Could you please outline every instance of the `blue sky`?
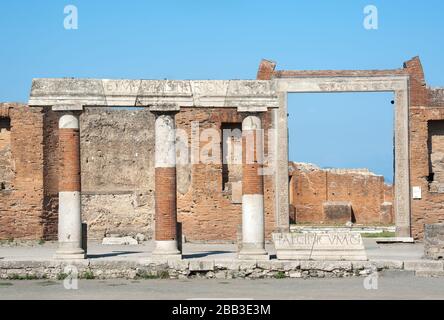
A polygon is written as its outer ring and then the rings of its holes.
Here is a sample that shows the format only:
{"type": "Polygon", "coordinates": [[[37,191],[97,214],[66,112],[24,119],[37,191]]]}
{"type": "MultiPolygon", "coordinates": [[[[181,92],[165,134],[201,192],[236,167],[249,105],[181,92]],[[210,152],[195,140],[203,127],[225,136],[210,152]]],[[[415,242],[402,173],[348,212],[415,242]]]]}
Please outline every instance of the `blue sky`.
{"type": "MultiPolygon", "coordinates": [[[[0,2],[0,101],[27,101],[32,77],[68,77],[174,79],[254,79],[260,58],[267,58],[277,61],[279,69],[365,69],[402,67],[402,62],[416,55],[421,56],[428,83],[433,86],[444,85],[443,59],[444,1],[403,1],[399,0],[381,1],[326,1],[194,0],[158,1],[84,0],[80,1],[48,0],[32,1],[17,0],[0,2]],[[69,4],[77,5],[79,13],[79,30],[67,30],[63,29],[64,7],[69,4]],[[364,17],[363,8],[369,4],[377,5],[379,17],[379,30],[365,30],[362,24],[364,17]]],[[[333,119],[340,124],[344,117],[348,117],[347,125],[338,125],[334,132],[345,137],[345,132],[355,132],[354,138],[340,140],[345,151],[331,156],[319,155],[321,137],[332,134],[332,128],[314,125],[318,129],[312,131],[313,143],[299,145],[299,140],[290,138],[292,149],[297,150],[296,159],[318,163],[323,166],[350,166],[368,167],[391,178],[391,159],[384,160],[392,142],[391,123],[386,121],[393,111],[382,93],[373,96],[335,97],[290,97],[290,105],[297,104],[290,112],[290,135],[300,137],[306,130],[301,120],[313,121],[313,108],[319,117],[325,114],[324,122],[333,119]],[[376,145],[369,150],[370,141],[384,141],[379,151],[376,145]],[[360,105],[351,114],[345,106],[360,105]],[[327,103],[331,109],[324,112],[317,110],[327,103]],[[368,121],[371,112],[373,119],[382,121],[368,121]],[[366,130],[360,130],[363,125],[368,126],[366,130]]]]}

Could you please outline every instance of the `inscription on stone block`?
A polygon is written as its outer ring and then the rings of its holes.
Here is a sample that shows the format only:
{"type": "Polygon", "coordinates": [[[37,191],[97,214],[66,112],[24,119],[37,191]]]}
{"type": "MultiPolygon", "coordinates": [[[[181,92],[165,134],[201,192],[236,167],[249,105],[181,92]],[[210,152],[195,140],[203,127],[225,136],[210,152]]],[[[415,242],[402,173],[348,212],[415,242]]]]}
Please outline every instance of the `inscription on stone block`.
{"type": "Polygon", "coordinates": [[[344,260],[368,260],[360,233],[342,232],[317,233],[313,232],[311,233],[273,233],[273,240],[276,250],[277,258],[281,260],[333,260],[337,261],[344,260]]]}

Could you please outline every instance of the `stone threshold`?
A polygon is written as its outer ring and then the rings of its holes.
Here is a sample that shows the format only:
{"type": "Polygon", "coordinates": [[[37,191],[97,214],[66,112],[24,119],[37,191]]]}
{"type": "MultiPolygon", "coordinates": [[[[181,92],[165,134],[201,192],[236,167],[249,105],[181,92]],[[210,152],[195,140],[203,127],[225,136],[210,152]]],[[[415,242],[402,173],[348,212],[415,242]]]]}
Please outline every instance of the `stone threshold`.
{"type": "Polygon", "coordinates": [[[411,237],[378,237],[376,238],[372,238],[378,243],[415,243],[414,239],[411,237]]]}
{"type": "Polygon", "coordinates": [[[244,260],[214,260],[192,259],[161,261],[149,259],[129,261],[123,260],[102,260],[90,259],[70,261],[54,260],[29,261],[7,260],[2,259],[0,263],[0,279],[56,279],[60,280],[66,278],[70,272],[74,272],[80,279],[152,279],[156,278],[175,279],[211,278],[220,279],[246,278],[251,279],[276,278],[333,278],[364,276],[387,270],[409,271],[414,272],[418,276],[444,276],[444,262],[440,260],[405,260],[339,261],[294,261],[272,260],[266,261],[244,260]]]}

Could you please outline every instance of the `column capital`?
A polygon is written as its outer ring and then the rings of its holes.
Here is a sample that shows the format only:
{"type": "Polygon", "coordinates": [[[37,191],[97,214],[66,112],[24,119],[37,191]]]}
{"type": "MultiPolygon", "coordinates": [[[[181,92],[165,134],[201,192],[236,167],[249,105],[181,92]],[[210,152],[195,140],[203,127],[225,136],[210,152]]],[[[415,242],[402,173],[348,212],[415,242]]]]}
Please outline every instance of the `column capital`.
{"type": "Polygon", "coordinates": [[[242,130],[261,130],[262,128],[262,120],[260,116],[261,115],[253,114],[248,114],[247,116],[243,118],[242,123],[242,130]]]}
{"type": "Polygon", "coordinates": [[[179,105],[174,103],[170,104],[166,103],[158,103],[160,104],[155,104],[148,106],[149,110],[150,111],[156,114],[171,113],[176,113],[180,111],[180,107],[179,105]]]}
{"type": "Polygon", "coordinates": [[[251,114],[261,113],[269,111],[267,110],[269,109],[265,106],[238,106],[237,108],[237,112],[251,114]]]}
{"type": "Polygon", "coordinates": [[[52,111],[65,112],[83,111],[83,105],[77,104],[65,104],[61,105],[53,105],[52,107],[52,111]]]}
{"type": "Polygon", "coordinates": [[[59,129],[73,129],[78,130],[80,127],[79,119],[79,115],[75,114],[76,113],[68,112],[70,113],[65,113],[60,115],[59,122],[59,129]]]}

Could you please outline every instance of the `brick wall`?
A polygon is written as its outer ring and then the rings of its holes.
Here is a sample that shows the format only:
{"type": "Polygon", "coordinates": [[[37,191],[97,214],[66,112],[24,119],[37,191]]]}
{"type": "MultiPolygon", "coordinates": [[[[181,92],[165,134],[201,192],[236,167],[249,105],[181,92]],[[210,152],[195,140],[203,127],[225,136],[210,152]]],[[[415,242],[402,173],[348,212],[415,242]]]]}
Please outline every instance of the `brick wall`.
{"type": "Polygon", "coordinates": [[[58,216],[58,201],[59,161],[59,139],[58,124],[59,114],[52,111],[50,107],[46,107],[44,110],[43,127],[43,138],[44,166],[43,170],[44,182],[44,197],[42,217],[42,221],[44,237],[47,240],[57,240],[58,216]]]}
{"type": "MultiPolygon", "coordinates": [[[[232,195],[223,191],[223,173],[221,160],[221,146],[214,150],[214,156],[218,163],[206,164],[178,165],[178,220],[183,223],[183,234],[190,240],[206,240],[215,241],[236,239],[237,226],[241,224],[241,203],[233,203],[232,195]]],[[[242,123],[242,116],[233,108],[214,108],[198,109],[182,108],[180,113],[176,115],[176,128],[185,130],[189,138],[188,144],[191,144],[191,121],[199,122],[200,133],[204,130],[209,128],[216,129],[221,139],[223,134],[219,131],[225,123],[242,123]]],[[[274,228],[274,220],[272,176],[264,176],[265,201],[265,215],[266,233],[268,237],[274,228]]],[[[265,130],[270,127],[269,115],[265,114],[262,119],[265,130]]],[[[201,148],[209,142],[200,140],[201,148]]],[[[265,153],[267,153],[267,141],[265,136],[265,153]]]]}
{"type": "MultiPolygon", "coordinates": [[[[80,119],[82,190],[82,219],[88,223],[88,234],[90,238],[100,239],[107,234],[133,235],[143,232],[149,239],[154,235],[154,118],[148,110],[108,110],[101,108],[86,108],[80,119]]],[[[177,171],[178,205],[178,220],[183,221],[184,235],[191,240],[235,240],[237,227],[241,222],[241,187],[223,189],[222,163],[216,164],[178,165],[177,171]]],[[[45,189],[42,216],[43,235],[47,239],[57,239],[58,184],[59,174],[58,114],[47,108],[43,117],[44,127],[43,133],[44,149],[44,183],[45,189]]],[[[185,129],[191,138],[191,121],[199,121],[201,130],[208,128],[215,128],[221,136],[221,126],[229,124],[239,128],[242,118],[234,109],[185,109],[176,116],[177,127],[185,129]]],[[[268,235],[274,228],[273,183],[271,175],[264,178],[265,192],[266,231],[268,235]]],[[[229,183],[241,182],[240,165],[230,164],[229,183]]],[[[269,115],[265,114],[263,121],[266,128],[270,126],[269,115]]],[[[221,158],[222,146],[215,150],[214,158],[221,158]]],[[[206,145],[207,141],[202,141],[201,146],[206,145]]]]}
{"type": "Polygon", "coordinates": [[[88,231],[90,238],[103,238],[106,234],[135,235],[140,232],[150,239],[153,235],[154,230],[154,116],[146,109],[131,109],[85,108],[80,119],[81,147],[82,198],[83,220],[88,223],[88,231]]]}
{"type": "Polygon", "coordinates": [[[9,148],[11,163],[9,170],[13,171],[8,189],[0,190],[0,239],[38,239],[43,237],[42,217],[43,201],[43,118],[42,108],[32,108],[19,104],[1,103],[0,108],[0,119],[10,119],[11,130],[9,134],[9,141],[4,141],[3,150],[9,148]]]}
{"type": "Polygon", "coordinates": [[[429,131],[428,124],[432,121],[444,120],[442,109],[444,105],[444,88],[431,88],[427,87],[420,58],[415,57],[404,63],[403,68],[392,70],[321,70],[317,71],[291,70],[280,70],[274,71],[274,65],[266,61],[262,61],[257,75],[264,79],[268,79],[284,77],[308,77],[331,76],[388,75],[409,75],[409,94],[410,108],[409,127],[410,157],[410,180],[411,186],[421,187],[422,199],[412,199],[412,209],[411,216],[412,234],[415,239],[422,239],[424,223],[435,223],[444,221],[444,208],[442,204],[444,200],[443,194],[434,190],[434,185],[430,191],[431,174],[433,170],[431,166],[431,152],[429,144],[429,131]]]}
{"type": "Polygon", "coordinates": [[[352,170],[330,169],[323,170],[313,165],[308,164],[290,163],[290,204],[295,211],[295,216],[296,223],[324,224],[338,224],[344,221],[340,221],[329,220],[325,214],[324,210],[324,206],[327,202],[331,204],[338,203],[349,202],[352,207],[353,219],[355,223],[367,225],[390,224],[394,223],[392,211],[390,213],[390,219],[386,219],[384,211],[381,206],[385,203],[385,205],[392,201],[392,187],[384,183],[384,177],[376,175],[366,170],[352,170]]]}
{"type": "MultiPolygon", "coordinates": [[[[81,118],[81,152],[83,219],[89,223],[89,235],[93,238],[100,238],[109,233],[130,234],[141,232],[150,237],[153,231],[154,201],[154,117],[146,110],[111,110],[87,108],[81,118]]],[[[0,206],[0,238],[55,239],[57,232],[58,180],[59,174],[58,115],[49,108],[31,108],[18,104],[0,104],[0,184],[0,206]]],[[[404,64],[404,68],[395,70],[349,71],[326,70],[322,71],[275,71],[275,63],[268,61],[262,63],[257,76],[262,79],[277,77],[344,75],[410,75],[410,153],[411,185],[421,187],[422,193],[421,199],[412,200],[412,233],[417,240],[422,237],[424,223],[444,222],[444,194],[440,189],[440,162],[438,153],[444,143],[440,136],[441,127],[438,121],[444,120],[444,88],[431,89],[427,87],[419,58],[415,57],[404,64]]],[[[224,181],[239,183],[239,169],[231,167],[231,175],[224,171],[222,163],[209,164],[177,165],[178,219],[183,222],[184,234],[191,240],[235,240],[237,225],[241,223],[241,202],[232,200],[235,192],[239,196],[239,185],[224,188],[224,181]]],[[[295,194],[303,192],[306,198],[299,208],[298,215],[300,221],[314,219],[321,222],[319,205],[311,207],[307,204],[328,200],[340,201],[349,195],[349,189],[340,186],[353,184],[353,193],[363,194],[352,201],[356,223],[375,223],[383,220],[387,223],[387,215],[382,219],[378,214],[378,202],[385,204],[379,211],[387,213],[387,204],[392,202],[392,192],[379,177],[368,175],[364,178],[349,177],[331,172],[327,174],[319,171],[291,182],[291,191],[295,200],[295,194]],[[365,196],[369,189],[378,190],[365,196]],[[310,180],[310,186],[303,187],[310,180]],[[359,197],[369,198],[363,201],[359,197]]],[[[213,108],[197,109],[183,108],[176,118],[177,127],[185,129],[191,137],[191,121],[200,121],[200,129],[211,128],[219,131],[224,124],[241,124],[242,118],[234,108],[213,108]]],[[[264,184],[266,232],[268,236],[275,226],[273,176],[264,176],[264,184]]],[[[270,128],[270,112],[262,115],[264,128],[270,128]]],[[[214,157],[221,158],[220,149],[214,150],[214,157]]],[[[264,143],[267,155],[267,134],[264,143]]]]}
{"type": "MultiPolygon", "coordinates": [[[[412,234],[415,239],[423,239],[424,228],[424,224],[444,222],[444,193],[435,188],[433,170],[437,170],[440,164],[436,157],[442,146],[443,141],[439,135],[444,129],[440,127],[444,122],[432,123],[432,121],[437,121],[444,120],[444,89],[433,89],[427,88],[422,67],[420,60],[417,57],[405,63],[404,67],[410,75],[410,147],[411,185],[412,187],[416,186],[421,188],[421,199],[412,199],[412,234]],[[433,156],[433,149],[436,152],[433,156]]],[[[436,179],[439,179],[439,173],[438,173],[436,179]]]]}
{"type": "MultiPolygon", "coordinates": [[[[147,238],[151,238],[153,234],[154,198],[154,118],[148,110],[132,110],[97,108],[85,108],[80,118],[82,210],[82,218],[88,225],[88,236],[92,239],[101,239],[108,234],[133,235],[140,233],[144,234],[147,238]]],[[[60,114],[48,108],[45,112],[44,123],[44,159],[45,163],[44,174],[45,191],[43,217],[45,239],[57,239],[59,162],[60,154],[58,121],[60,114]]]]}
{"type": "Polygon", "coordinates": [[[10,117],[0,117],[0,191],[11,190],[12,186],[14,175],[13,161],[11,151],[11,138],[10,117]]]}

